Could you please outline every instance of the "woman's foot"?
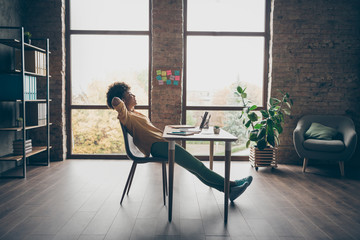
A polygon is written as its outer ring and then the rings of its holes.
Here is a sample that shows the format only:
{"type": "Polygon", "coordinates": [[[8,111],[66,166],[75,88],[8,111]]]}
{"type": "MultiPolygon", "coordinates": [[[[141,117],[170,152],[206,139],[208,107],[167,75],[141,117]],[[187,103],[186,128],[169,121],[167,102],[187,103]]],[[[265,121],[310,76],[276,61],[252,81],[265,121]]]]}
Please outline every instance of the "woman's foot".
{"type": "Polygon", "coordinates": [[[230,191],[229,198],[231,202],[235,200],[237,198],[246,190],[249,185],[249,184],[246,180],[245,183],[239,186],[237,186],[231,187],[230,191]]]}
{"type": "Polygon", "coordinates": [[[246,182],[248,182],[249,186],[250,185],[253,179],[253,178],[252,176],[248,176],[248,177],[243,178],[239,180],[235,180],[234,183],[235,181],[235,186],[240,186],[246,182]]]}

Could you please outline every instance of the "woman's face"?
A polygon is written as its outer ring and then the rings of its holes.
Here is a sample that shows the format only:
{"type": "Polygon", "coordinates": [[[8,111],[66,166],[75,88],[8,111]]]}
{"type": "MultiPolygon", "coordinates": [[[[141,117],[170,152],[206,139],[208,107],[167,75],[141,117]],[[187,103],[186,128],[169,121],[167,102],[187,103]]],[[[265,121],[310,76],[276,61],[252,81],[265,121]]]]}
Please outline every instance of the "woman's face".
{"type": "Polygon", "coordinates": [[[128,91],[124,94],[124,99],[123,99],[126,106],[128,110],[133,110],[133,109],[137,104],[135,95],[128,91]]]}

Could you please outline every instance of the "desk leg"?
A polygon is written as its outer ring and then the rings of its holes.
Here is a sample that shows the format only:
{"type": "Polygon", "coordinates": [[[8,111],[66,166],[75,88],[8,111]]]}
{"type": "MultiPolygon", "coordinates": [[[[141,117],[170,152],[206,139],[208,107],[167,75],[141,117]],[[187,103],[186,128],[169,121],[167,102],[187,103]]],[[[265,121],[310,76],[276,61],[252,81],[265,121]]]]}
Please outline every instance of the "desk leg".
{"type": "Polygon", "coordinates": [[[168,160],[169,170],[168,169],[169,174],[168,181],[169,185],[168,208],[169,206],[168,213],[168,221],[171,222],[172,220],[172,213],[173,195],[173,186],[174,170],[175,152],[175,141],[170,141],[169,144],[168,160]]]}
{"type": "Polygon", "coordinates": [[[225,171],[224,190],[224,222],[227,223],[228,217],[228,204],[230,185],[230,174],[231,156],[231,143],[230,141],[226,141],[225,144],[225,171]]]}
{"type": "Polygon", "coordinates": [[[210,169],[213,170],[213,166],[214,152],[214,141],[210,141],[210,153],[209,157],[210,169]]]}

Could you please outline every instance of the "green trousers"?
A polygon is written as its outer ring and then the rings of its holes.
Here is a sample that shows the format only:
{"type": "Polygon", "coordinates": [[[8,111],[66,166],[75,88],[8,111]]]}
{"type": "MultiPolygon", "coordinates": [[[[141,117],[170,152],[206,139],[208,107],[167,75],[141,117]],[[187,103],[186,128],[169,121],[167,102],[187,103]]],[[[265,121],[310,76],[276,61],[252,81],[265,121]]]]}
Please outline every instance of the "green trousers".
{"type": "MultiPolygon", "coordinates": [[[[222,192],[224,191],[224,178],[215,172],[206,167],[202,162],[191,154],[186,150],[179,145],[177,143],[175,146],[175,162],[179,165],[183,167],[193,174],[201,181],[208,186],[216,189],[222,192]]],[[[168,142],[157,142],[152,144],[151,150],[151,154],[156,157],[168,158],[168,142]]]]}

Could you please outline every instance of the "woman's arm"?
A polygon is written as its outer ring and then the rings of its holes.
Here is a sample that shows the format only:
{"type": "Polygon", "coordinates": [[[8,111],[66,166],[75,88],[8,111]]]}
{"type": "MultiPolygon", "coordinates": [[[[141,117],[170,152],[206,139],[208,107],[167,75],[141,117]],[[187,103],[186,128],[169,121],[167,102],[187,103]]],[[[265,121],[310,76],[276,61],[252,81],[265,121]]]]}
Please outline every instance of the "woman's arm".
{"type": "Polygon", "coordinates": [[[126,125],[127,120],[128,116],[128,113],[125,104],[120,98],[116,97],[115,96],[112,100],[112,105],[114,108],[118,113],[118,118],[122,124],[126,125]]]}

